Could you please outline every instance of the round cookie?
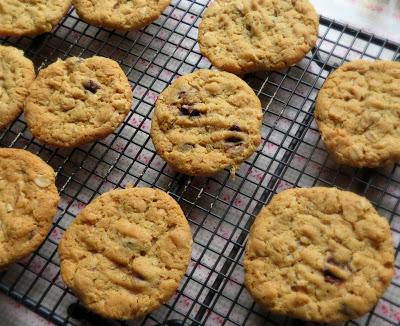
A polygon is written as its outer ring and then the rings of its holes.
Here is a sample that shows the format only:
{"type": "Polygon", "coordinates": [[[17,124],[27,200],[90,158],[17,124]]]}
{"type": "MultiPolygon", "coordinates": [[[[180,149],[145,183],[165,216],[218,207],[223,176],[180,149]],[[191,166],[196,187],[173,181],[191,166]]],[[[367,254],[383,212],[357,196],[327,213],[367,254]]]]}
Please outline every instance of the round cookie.
{"type": "Polygon", "coordinates": [[[122,190],[114,190],[100,196],[87,206],[82,211],[68,228],[59,245],[59,251],[61,262],[61,275],[65,283],[89,309],[107,318],[126,320],[143,316],[154,310],[169,299],[177,289],[190,261],[192,240],[190,227],[178,203],[171,197],[161,190],[146,188],[129,188],[122,190]]]}
{"type": "Polygon", "coordinates": [[[328,77],[318,95],[316,103],[315,118],[327,150],[331,152],[338,163],[357,167],[367,167],[372,168],[393,163],[400,159],[400,106],[400,62],[384,61],[377,61],[373,62],[361,60],[357,60],[342,65],[328,77]]]}
{"type": "Polygon", "coordinates": [[[319,322],[337,322],[357,318],[372,309],[389,285],[394,272],[394,252],[390,229],[387,220],[379,216],[368,200],[353,193],[332,188],[315,187],[307,189],[292,189],[284,191],[273,197],[272,201],[260,212],[252,226],[244,257],[245,285],[258,303],[273,313],[287,315],[297,318],[319,322]]]}
{"type": "Polygon", "coordinates": [[[280,70],[298,62],[315,46],[317,38],[319,25],[318,15],[309,0],[290,1],[286,0],[216,0],[206,11],[200,24],[198,40],[202,54],[208,58],[212,64],[220,69],[237,74],[241,74],[258,71],[268,70],[280,70]]]}
{"type": "Polygon", "coordinates": [[[73,0],[74,5],[80,18],[86,22],[92,25],[127,31],[137,30],[149,24],[159,18],[163,11],[167,8],[171,1],[172,0],[136,0],[132,1],[110,0],[99,0],[95,1],[89,0],[73,0]]]}
{"type": "Polygon", "coordinates": [[[28,90],[35,77],[35,72],[33,64],[29,59],[25,58],[23,52],[13,47],[0,45],[0,128],[4,127],[16,119],[21,112],[22,112],[25,100],[28,94],[28,90]]]}
{"type": "Polygon", "coordinates": [[[64,61],[59,60],[40,71],[37,78],[32,84],[29,95],[26,101],[25,114],[27,123],[33,135],[44,143],[52,146],[69,148],[74,147],[100,139],[112,133],[123,121],[130,110],[132,101],[132,91],[127,78],[117,62],[106,58],[97,56],[86,59],[72,57],[64,61]]]}
{"type": "Polygon", "coordinates": [[[251,88],[241,79],[230,73],[207,70],[199,70],[193,73],[180,77],[159,96],[152,120],[151,137],[158,154],[176,170],[185,174],[199,176],[211,175],[227,167],[234,173],[235,169],[255,151],[261,142],[261,126],[262,116],[261,103],[251,88]]]}
{"type": "Polygon", "coordinates": [[[37,156],[27,151],[20,149],[0,148],[0,270],[28,255],[37,249],[44,240],[51,226],[54,217],[56,213],[59,197],[55,183],[55,177],[54,170],[37,156]]]}
{"type": "Polygon", "coordinates": [[[72,1],[70,0],[54,0],[50,1],[46,0],[36,0],[32,1],[20,0],[9,0],[0,2],[0,36],[7,36],[36,35],[51,31],[52,29],[61,19],[67,12],[71,5],[72,1]]]}

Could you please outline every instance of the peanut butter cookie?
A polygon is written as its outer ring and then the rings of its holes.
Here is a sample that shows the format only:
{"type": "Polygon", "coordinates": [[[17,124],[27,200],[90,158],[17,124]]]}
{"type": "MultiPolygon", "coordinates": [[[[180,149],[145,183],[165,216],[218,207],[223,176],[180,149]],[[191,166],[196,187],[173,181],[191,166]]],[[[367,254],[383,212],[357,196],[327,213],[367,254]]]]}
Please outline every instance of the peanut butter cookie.
{"type": "Polygon", "coordinates": [[[25,58],[23,52],[13,47],[0,45],[0,128],[3,128],[17,118],[20,113],[22,112],[25,100],[28,94],[28,90],[35,77],[35,73],[33,64],[30,59],[25,58]]]}
{"type": "Polygon", "coordinates": [[[279,70],[297,63],[314,47],[317,39],[319,23],[317,13],[308,0],[216,0],[205,12],[199,30],[199,43],[202,54],[208,58],[212,64],[220,69],[237,74],[241,74],[263,70],[279,70]]]}
{"type": "Polygon", "coordinates": [[[358,167],[367,167],[372,168],[390,164],[400,160],[400,62],[384,61],[373,62],[361,60],[357,60],[343,65],[331,74],[325,82],[318,95],[316,103],[315,118],[325,145],[338,163],[358,167]]]}
{"type": "Polygon", "coordinates": [[[337,322],[357,318],[372,309],[389,285],[394,272],[394,251],[390,228],[386,219],[380,217],[368,200],[353,193],[332,188],[315,187],[308,189],[292,189],[284,191],[274,197],[270,203],[259,213],[252,227],[246,248],[244,261],[245,277],[245,285],[258,303],[273,313],[288,315],[301,319],[322,322],[337,322]]]}
{"type": "Polygon", "coordinates": [[[61,274],[65,283],[87,307],[104,317],[118,319],[131,319],[146,315],[167,301],[177,289],[190,261],[192,240],[189,224],[176,201],[163,191],[146,188],[129,188],[122,190],[113,190],[97,198],[84,209],[68,228],[59,245],[59,252],[61,260],[61,274]]]}
{"type": "Polygon", "coordinates": [[[159,96],[152,120],[151,135],[157,153],[177,171],[190,175],[204,176],[211,175],[227,167],[231,169],[231,173],[258,148],[261,140],[261,124],[262,116],[261,103],[251,88],[241,79],[230,73],[207,70],[200,70],[179,78],[159,96]]]}
{"type": "Polygon", "coordinates": [[[171,0],[98,0],[94,1],[90,0],[73,0],[74,5],[80,18],[89,24],[126,31],[137,30],[149,24],[158,18],[165,9],[170,4],[171,0]]]}
{"type": "Polygon", "coordinates": [[[26,120],[33,135],[46,144],[58,147],[74,147],[100,139],[112,133],[123,121],[130,110],[132,101],[132,91],[127,78],[117,62],[110,59],[95,56],[87,59],[73,57],[64,61],[59,60],[40,71],[37,78],[32,84],[29,95],[26,101],[25,114],[26,120]]]}
{"type": "Polygon", "coordinates": [[[46,237],[56,213],[59,197],[55,183],[55,177],[54,170],[38,157],[30,152],[20,149],[0,148],[0,270],[17,261],[36,250],[46,237]]]}
{"type": "Polygon", "coordinates": [[[0,36],[7,36],[36,35],[51,31],[52,29],[61,19],[67,12],[71,5],[72,1],[70,0],[54,0],[50,1],[46,0],[4,0],[0,2],[0,36]]]}

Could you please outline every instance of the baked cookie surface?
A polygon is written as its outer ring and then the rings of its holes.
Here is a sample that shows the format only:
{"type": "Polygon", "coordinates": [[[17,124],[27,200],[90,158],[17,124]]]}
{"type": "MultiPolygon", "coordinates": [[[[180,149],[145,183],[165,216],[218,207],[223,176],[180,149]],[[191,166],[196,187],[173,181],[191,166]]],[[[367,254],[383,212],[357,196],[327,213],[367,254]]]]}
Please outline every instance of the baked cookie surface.
{"type": "Polygon", "coordinates": [[[211,175],[228,167],[232,172],[257,149],[261,140],[261,130],[262,114],[261,103],[251,88],[241,79],[230,73],[207,70],[199,70],[193,73],[180,77],[170,86],[163,91],[157,100],[154,114],[152,119],[151,136],[157,153],[177,171],[190,175],[206,176],[211,175]]]}
{"type": "Polygon", "coordinates": [[[400,159],[400,106],[400,62],[384,61],[377,61],[373,62],[362,60],[356,60],[342,65],[328,77],[320,91],[316,103],[315,118],[325,145],[337,162],[355,167],[367,167],[372,168],[393,163],[400,159]]]}
{"type": "Polygon", "coordinates": [[[23,258],[36,250],[44,240],[51,226],[54,217],[56,213],[59,197],[55,183],[55,177],[54,170],[37,156],[27,151],[20,149],[0,148],[0,269],[8,268],[7,266],[23,258]]]}
{"type": "Polygon", "coordinates": [[[117,62],[103,57],[93,57],[86,59],[72,57],[64,61],[59,60],[40,71],[37,78],[32,85],[26,102],[25,113],[26,120],[33,135],[46,144],[57,147],[74,147],[100,139],[112,133],[123,121],[130,110],[132,102],[132,91],[127,78],[117,62]]]}
{"type": "Polygon", "coordinates": [[[72,4],[72,0],[54,0],[50,1],[44,0],[6,0],[0,2],[0,36],[7,36],[36,35],[51,31],[52,29],[61,19],[65,15],[72,4]]]}
{"type": "Polygon", "coordinates": [[[394,251],[390,228],[387,221],[379,216],[368,200],[353,193],[332,188],[315,187],[307,189],[292,189],[284,191],[274,197],[270,203],[260,212],[252,226],[244,257],[245,285],[257,302],[267,309],[274,313],[292,316],[297,318],[321,322],[337,322],[356,318],[368,312],[376,303],[390,283],[394,270],[394,251]]]}
{"type": "Polygon", "coordinates": [[[35,71],[32,61],[26,58],[21,50],[10,46],[4,46],[0,45],[0,128],[4,127],[16,119],[23,109],[25,100],[28,94],[28,90],[35,77],[35,71]]]}
{"type": "Polygon", "coordinates": [[[73,0],[74,5],[80,18],[90,24],[104,27],[127,31],[137,30],[149,24],[158,18],[171,2],[171,0],[132,0],[128,1],[120,0],[99,0],[95,1],[89,0],[73,0]]]}
{"type": "Polygon", "coordinates": [[[122,190],[115,190],[105,193],[86,206],[68,228],[59,245],[59,251],[61,262],[61,274],[65,283],[87,307],[104,317],[118,319],[133,319],[147,314],[167,301],[177,289],[190,261],[192,239],[190,227],[181,209],[175,200],[163,191],[147,188],[130,188],[122,190]]]}
{"type": "Polygon", "coordinates": [[[314,47],[317,39],[319,23],[318,16],[314,8],[308,0],[289,1],[285,0],[217,0],[206,10],[199,28],[199,43],[202,54],[208,58],[212,64],[220,69],[237,74],[266,70],[279,70],[297,63],[314,47]]]}

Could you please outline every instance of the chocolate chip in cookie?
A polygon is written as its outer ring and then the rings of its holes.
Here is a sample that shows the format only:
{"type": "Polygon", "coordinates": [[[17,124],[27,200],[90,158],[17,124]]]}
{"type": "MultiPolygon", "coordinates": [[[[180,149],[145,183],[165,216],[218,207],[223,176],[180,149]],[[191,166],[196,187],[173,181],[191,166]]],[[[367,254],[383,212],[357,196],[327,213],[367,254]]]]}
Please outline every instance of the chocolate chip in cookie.
{"type": "Polygon", "coordinates": [[[84,82],[83,83],[84,88],[94,94],[100,89],[101,89],[101,87],[96,81],[92,80],[88,80],[84,82]]]}

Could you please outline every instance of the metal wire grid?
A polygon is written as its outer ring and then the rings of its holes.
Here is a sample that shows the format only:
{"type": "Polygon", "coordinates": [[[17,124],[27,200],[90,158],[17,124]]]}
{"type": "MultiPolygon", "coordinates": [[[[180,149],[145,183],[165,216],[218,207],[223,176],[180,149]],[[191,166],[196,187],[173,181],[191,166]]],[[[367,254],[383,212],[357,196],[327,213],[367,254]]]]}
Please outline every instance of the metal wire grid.
{"type": "MultiPolygon", "coordinates": [[[[58,241],[66,228],[82,207],[99,194],[111,189],[129,184],[140,186],[157,187],[169,192],[178,200],[191,224],[194,240],[192,261],[178,292],[166,305],[142,320],[128,323],[134,325],[172,324],[178,320],[181,324],[200,325],[287,325],[300,323],[287,318],[272,315],[257,307],[243,286],[243,268],[241,260],[248,231],[257,213],[273,194],[289,187],[336,186],[363,194],[390,220],[396,246],[396,269],[400,268],[399,242],[400,222],[400,165],[377,170],[363,170],[337,166],[325,151],[312,117],[313,106],[317,92],[330,71],[345,60],[360,58],[396,59],[399,54],[399,45],[356,30],[325,18],[321,18],[320,37],[316,49],[297,65],[283,72],[262,73],[246,76],[245,80],[253,87],[264,105],[264,117],[262,129],[263,141],[261,148],[241,166],[234,179],[229,179],[228,170],[209,178],[193,178],[174,173],[156,154],[149,137],[152,108],[158,94],[178,76],[200,68],[209,68],[211,64],[201,56],[196,42],[198,23],[209,0],[174,1],[159,20],[141,31],[124,33],[92,27],[84,24],[72,10],[51,33],[34,38],[4,38],[0,42],[22,48],[38,67],[42,67],[61,57],[103,55],[118,61],[134,87],[134,107],[122,126],[112,135],[101,141],[71,150],[62,150],[45,147],[32,138],[22,116],[8,128],[0,132],[0,146],[25,148],[41,156],[57,171],[57,184],[62,197],[54,224],[45,242],[37,252],[0,275],[0,289],[57,324],[79,325],[83,323],[100,324],[108,323],[76,306],[76,298],[65,288],[58,274],[59,261],[56,250],[58,241]]],[[[399,323],[400,295],[400,282],[398,273],[384,297],[370,314],[347,325],[395,325],[399,323]]]]}

